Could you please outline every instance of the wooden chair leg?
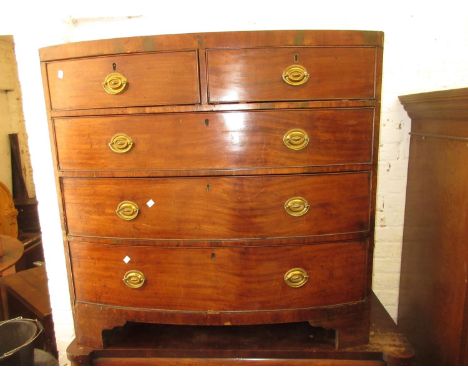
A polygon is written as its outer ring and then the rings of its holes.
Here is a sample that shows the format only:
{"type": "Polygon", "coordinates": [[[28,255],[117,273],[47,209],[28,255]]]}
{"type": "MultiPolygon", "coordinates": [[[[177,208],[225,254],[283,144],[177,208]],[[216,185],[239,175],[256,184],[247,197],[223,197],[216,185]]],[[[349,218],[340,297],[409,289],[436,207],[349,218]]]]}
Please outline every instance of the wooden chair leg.
{"type": "Polygon", "coordinates": [[[9,318],[8,299],[6,287],[0,284],[0,320],[6,320],[9,318]]]}

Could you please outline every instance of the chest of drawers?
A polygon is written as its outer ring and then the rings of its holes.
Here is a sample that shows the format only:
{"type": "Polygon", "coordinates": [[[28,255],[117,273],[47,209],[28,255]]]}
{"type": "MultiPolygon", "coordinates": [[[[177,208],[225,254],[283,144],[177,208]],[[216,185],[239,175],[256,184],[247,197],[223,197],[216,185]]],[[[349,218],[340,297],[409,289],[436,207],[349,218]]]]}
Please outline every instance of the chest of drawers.
{"type": "Polygon", "coordinates": [[[40,51],[66,248],[71,298],[74,311],[76,342],[84,346],[103,347],[102,331],[131,322],[195,325],[242,325],[308,321],[312,325],[335,329],[337,348],[366,342],[369,334],[369,299],[371,283],[383,33],[379,32],[345,31],[258,31],[138,37],[76,43],[45,48],[40,51]]]}

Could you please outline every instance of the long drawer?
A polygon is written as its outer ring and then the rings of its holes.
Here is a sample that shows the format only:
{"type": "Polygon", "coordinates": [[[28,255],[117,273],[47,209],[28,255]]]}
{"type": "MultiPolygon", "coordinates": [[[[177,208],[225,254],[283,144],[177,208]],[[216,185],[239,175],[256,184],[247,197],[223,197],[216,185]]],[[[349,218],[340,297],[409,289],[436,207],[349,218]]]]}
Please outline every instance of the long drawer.
{"type": "Polygon", "coordinates": [[[279,101],[290,101],[324,99],[362,99],[375,97],[376,57],[376,48],[366,47],[285,47],[283,48],[230,49],[213,49],[207,51],[208,90],[209,102],[214,103],[279,101]]]}
{"type": "Polygon", "coordinates": [[[141,106],[189,104],[200,103],[198,73],[198,59],[196,51],[183,51],[181,52],[168,52],[133,55],[121,55],[51,62],[47,64],[47,72],[51,104],[51,108],[57,110],[141,106]]]}
{"type": "Polygon", "coordinates": [[[328,109],[324,110],[278,111],[166,114],[158,115],[103,117],[59,118],[54,121],[60,170],[124,170],[147,169],[233,169],[330,165],[354,163],[371,163],[374,109],[328,109]]]}
{"type": "Polygon", "coordinates": [[[76,296],[77,301],[114,305],[126,307],[177,310],[225,311],[290,309],[339,304],[361,300],[365,297],[366,279],[367,241],[298,246],[239,248],[162,248],[145,246],[108,245],[71,241],[70,246],[76,296]]]}
{"type": "Polygon", "coordinates": [[[366,172],[341,174],[285,176],[206,177],[137,179],[133,178],[111,179],[63,178],[62,183],[68,229],[70,235],[159,239],[218,239],[305,236],[364,231],[369,230],[370,174],[366,172]]]}

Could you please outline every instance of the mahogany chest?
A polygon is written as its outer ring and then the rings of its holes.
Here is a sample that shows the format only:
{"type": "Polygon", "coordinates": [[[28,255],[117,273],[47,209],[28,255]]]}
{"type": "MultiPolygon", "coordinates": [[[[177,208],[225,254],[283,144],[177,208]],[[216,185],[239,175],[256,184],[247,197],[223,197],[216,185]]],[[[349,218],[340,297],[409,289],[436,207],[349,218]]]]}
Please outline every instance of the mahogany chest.
{"type": "Polygon", "coordinates": [[[371,284],[383,34],[379,32],[349,31],[259,31],[191,34],[127,38],[77,43],[44,48],[40,51],[64,233],[77,344],[102,347],[102,331],[131,322],[191,325],[247,325],[304,321],[336,331],[335,344],[340,347],[367,342],[369,333],[369,300],[371,284]]]}

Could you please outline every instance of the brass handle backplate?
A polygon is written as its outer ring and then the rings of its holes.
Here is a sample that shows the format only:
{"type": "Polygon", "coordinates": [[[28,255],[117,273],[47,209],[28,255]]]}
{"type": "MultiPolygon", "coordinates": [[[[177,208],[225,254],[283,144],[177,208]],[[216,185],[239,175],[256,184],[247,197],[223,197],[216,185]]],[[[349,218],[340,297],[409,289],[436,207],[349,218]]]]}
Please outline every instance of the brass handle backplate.
{"type": "Polygon", "coordinates": [[[306,83],[309,79],[309,74],[306,69],[306,68],[298,64],[294,64],[289,66],[285,68],[282,74],[282,77],[285,83],[294,86],[298,86],[306,83]]]}
{"type": "Polygon", "coordinates": [[[102,84],[103,87],[106,93],[113,95],[115,95],[123,93],[127,87],[128,81],[126,77],[120,73],[116,72],[112,72],[106,76],[102,84]]]}
{"type": "Polygon", "coordinates": [[[133,141],[130,137],[125,134],[121,133],[117,133],[111,138],[109,143],[108,144],[109,147],[113,152],[121,154],[121,153],[125,153],[131,150],[133,146],[133,141]]]}
{"type": "Polygon", "coordinates": [[[123,201],[118,204],[118,205],[115,212],[116,212],[117,216],[123,220],[129,221],[135,219],[137,216],[139,212],[139,208],[137,204],[131,201],[123,201]]]}
{"type": "Polygon", "coordinates": [[[134,289],[142,287],[146,280],[144,275],[141,271],[135,270],[131,270],[127,272],[126,272],[123,278],[123,281],[126,286],[130,288],[134,289]]]}
{"type": "Polygon", "coordinates": [[[308,274],[307,273],[304,269],[300,268],[292,268],[285,273],[284,278],[285,283],[289,286],[293,288],[297,288],[301,287],[306,284],[309,278],[308,274]]]}
{"type": "Polygon", "coordinates": [[[291,129],[284,134],[283,138],[283,142],[287,148],[291,149],[296,151],[304,149],[309,143],[309,139],[308,135],[305,130],[299,129],[291,129]]]}
{"type": "Polygon", "coordinates": [[[305,215],[308,211],[310,207],[310,206],[306,199],[302,197],[298,196],[289,199],[285,202],[284,207],[286,211],[289,215],[294,216],[296,217],[305,215]]]}

